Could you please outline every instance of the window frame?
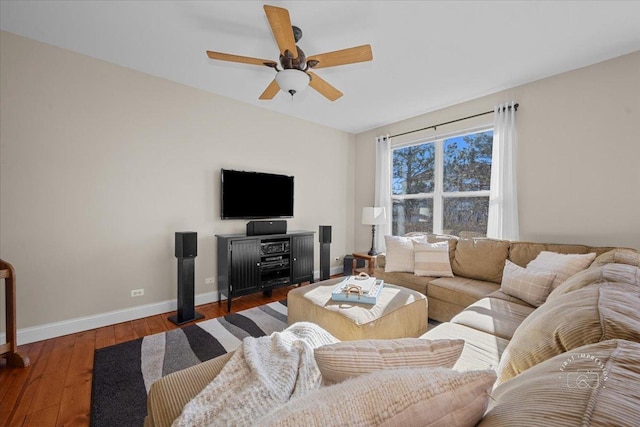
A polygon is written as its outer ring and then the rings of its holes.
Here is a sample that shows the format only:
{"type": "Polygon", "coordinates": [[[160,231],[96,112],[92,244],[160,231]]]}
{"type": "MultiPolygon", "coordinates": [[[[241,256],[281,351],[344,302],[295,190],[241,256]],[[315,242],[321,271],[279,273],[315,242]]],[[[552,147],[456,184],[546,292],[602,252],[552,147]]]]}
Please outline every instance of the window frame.
{"type": "MultiPolygon", "coordinates": [[[[433,223],[433,228],[429,233],[438,234],[443,234],[443,230],[444,198],[451,198],[476,197],[490,197],[490,190],[472,191],[463,191],[447,192],[443,191],[444,185],[444,141],[448,139],[490,131],[494,131],[494,125],[485,125],[477,127],[443,134],[434,135],[430,137],[417,139],[403,143],[391,144],[389,157],[391,165],[389,170],[390,206],[393,206],[394,200],[429,199],[433,199],[433,211],[432,215],[433,223]],[[395,150],[429,143],[433,143],[435,149],[434,164],[435,162],[434,175],[434,191],[431,193],[422,193],[399,195],[393,194],[393,159],[395,150]]],[[[393,213],[389,214],[390,226],[389,230],[393,230],[393,213]]]]}

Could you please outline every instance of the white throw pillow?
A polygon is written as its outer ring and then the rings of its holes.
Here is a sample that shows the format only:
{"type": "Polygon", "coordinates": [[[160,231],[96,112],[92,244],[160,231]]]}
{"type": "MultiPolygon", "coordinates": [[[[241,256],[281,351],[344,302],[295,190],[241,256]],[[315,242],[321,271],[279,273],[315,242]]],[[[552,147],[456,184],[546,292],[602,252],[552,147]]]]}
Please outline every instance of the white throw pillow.
{"type": "Polygon", "coordinates": [[[481,419],[487,407],[491,390],[496,378],[496,372],[489,370],[460,372],[444,368],[413,368],[377,371],[333,385],[321,388],[298,398],[293,399],[256,421],[256,425],[285,427],[312,426],[370,426],[377,425],[411,427],[416,426],[424,427],[475,426],[481,419]]]}
{"type": "Polygon", "coordinates": [[[553,290],[567,279],[573,275],[589,267],[596,257],[596,253],[580,254],[563,254],[547,251],[542,251],[536,258],[527,264],[528,269],[552,273],[556,273],[556,277],[552,285],[553,290]]]}
{"type": "Polygon", "coordinates": [[[550,273],[529,269],[525,269],[506,259],[501,286],[502,292],[522,300],[533,306],[537,307],[544,303],[551,291],[551,287],[556,277],[556,273],[550,273]]]}
{"type": "Polygon", "coordinates": [[[322,375],[324,384],[329,384],[341,382],[349,378],[385,369],[392,369],[416,367],[437,367],[452,368],[458,359],[464,347],[464,339],[452,339],[432,340],[416,338],[402,338],[400,339],[368,340],[345,341],[322,346],[315,349],[314,356],[322,375]]]}
{"type": "Polygon", "coordinates": [[[450,261],[449,254],[448,242],[446,241],[435,243],[425,243],[414,241],[413,244],[415,259],[415,265],[414,269],[415,275],[420,276],[445,277],[453,277],[450,261]]]}
{"type": "Polygon", "coordinates": [[[386,259],[385,272],[414,272],[415,259],[413,245],[413,241],[426,242],[426,236],[405,237],[401,236],[393,236],[387,235],[385,236],[386,254],[386,259]]]}

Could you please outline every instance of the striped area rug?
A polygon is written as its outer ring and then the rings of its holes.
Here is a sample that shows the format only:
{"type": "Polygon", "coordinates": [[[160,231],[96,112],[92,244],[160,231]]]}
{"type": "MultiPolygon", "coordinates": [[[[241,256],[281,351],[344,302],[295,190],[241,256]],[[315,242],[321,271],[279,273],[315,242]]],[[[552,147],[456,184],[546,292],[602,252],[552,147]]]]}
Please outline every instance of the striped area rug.
{"type": "Polygon", "coordinates": [[[170,373],[186,368],[236,349],[244,338],[249,336],[258,337],[284,330],[287,326],[287,309],[285,300],[264,305],[206,321],[185,327],[96,350],[94,356],[94,366],[92,390],[91,426],[97,427],[110,426],[141,426],[146,415],[146,399],[149,388],[156,380],[170,373]]]}

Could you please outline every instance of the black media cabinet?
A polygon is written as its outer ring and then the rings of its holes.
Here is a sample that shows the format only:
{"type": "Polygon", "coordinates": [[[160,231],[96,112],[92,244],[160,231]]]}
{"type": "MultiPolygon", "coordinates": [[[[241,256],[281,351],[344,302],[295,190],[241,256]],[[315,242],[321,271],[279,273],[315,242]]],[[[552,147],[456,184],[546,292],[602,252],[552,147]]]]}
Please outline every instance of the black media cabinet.
{"type": "Polygon", "coordinates": [[[217,241],[217,272],[219,304],[223,295],[227,297],[228,312],[231,310],[232,298],[262,291],[265,296],[271,296],[272,289],[282,286],[302,283],[308,281],[313,283],[314,255],[314,232],[308,231],[294,231],[284,234],[280,234],[249,236],[242,234],[216,235],[217,241]]]}

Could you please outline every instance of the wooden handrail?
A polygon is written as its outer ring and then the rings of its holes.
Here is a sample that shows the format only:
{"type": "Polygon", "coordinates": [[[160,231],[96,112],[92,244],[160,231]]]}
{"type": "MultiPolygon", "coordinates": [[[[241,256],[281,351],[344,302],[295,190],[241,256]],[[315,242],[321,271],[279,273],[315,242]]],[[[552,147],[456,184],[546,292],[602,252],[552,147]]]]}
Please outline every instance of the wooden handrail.
{"type": "Polygon", "coordinates": [[[0,346],[0,354],[7,359],[7,366],[25,367],[29,366],[30,362],[28,357],[19,353],[17,347],[16,316],[16,277],[15,270],[11,264],[0,259],[0,279],[4,279],[5,283],[5,297],[6,313],[6,343],[0,346]]]}

